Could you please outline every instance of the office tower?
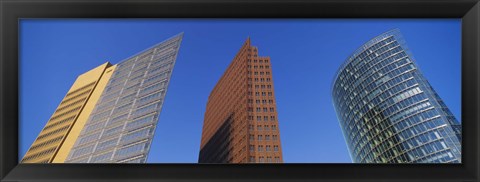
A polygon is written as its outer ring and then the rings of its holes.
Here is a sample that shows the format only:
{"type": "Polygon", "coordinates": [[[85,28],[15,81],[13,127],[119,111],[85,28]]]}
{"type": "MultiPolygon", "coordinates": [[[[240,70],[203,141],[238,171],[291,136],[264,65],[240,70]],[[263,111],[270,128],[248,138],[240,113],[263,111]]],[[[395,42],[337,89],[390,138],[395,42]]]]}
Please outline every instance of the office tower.
{"type": "Polygon", "coordinates": [[[111,76],[111,70],[115,67],[108,63],[106,63],[79,76],[78,77],[46,124],[21,161],[23,163],[51,163],[54,159],[63,158],[68,154],[85,123],[88,116],[92,113],[93,109],[111,76]]]}
{"type": "MultiPolygon", "coordinates": [[[[59,131],[66,139],[57,139],[61,141],[47,162],[42,156],[42,162],[55,163],[142,163],[146,161],[168,85],[182,38],[182,33],[143,51],[115,65],[105,64],[80,76],[59,107],[56,112],[62,110],[59,114],[54,114],[45,128],[50,127],[59,128],[41,132],[39,138],[46,135],[50,139],[42,139],[42,144],[58,138],[49,137],[50,133],[59,131]],[[68,118],[76,116],[76,109],[82,107],[78,119],[70,125],[62,124],[63,120],[56,117],[68,118]],[[97,79],[98,84],[90,83],[92,79],[97,79]],[[76,86],[80,79],[83,85],[76,86]],[[104,72],[97,73],[96,69],[100,69],[104,72]],[[92,91],[90,98],[84,99],[92,91]],[[90,80],[82,80],[87,76],[90,80]],[[73,109],[63,109],[65,107],[73,109]]],[[[43,147],[47,151],[54,147],[43,147]]],[[[28,152],[26,158],[30,156],[28,152]]]]}
{"type": "Polygon", "coordinates": [[[378,36],[367,42],[350,56],[337,72],[332,88],[333,102],[353,161],[359,163],[461,163],[461,125],[456,119],[422,74],[417,65],[398,29],[394,29],[378,36]]]}
{"type": "Polygon", "coordinates": [[[209,95],[204,121],[200,148],[199,163],[279,163],[283,162],[274,91],[271,65],[269,57],[259,57],[257,53],[258,49],[250,45],[250,40],[248,38],[231,63],[209,95]]]}

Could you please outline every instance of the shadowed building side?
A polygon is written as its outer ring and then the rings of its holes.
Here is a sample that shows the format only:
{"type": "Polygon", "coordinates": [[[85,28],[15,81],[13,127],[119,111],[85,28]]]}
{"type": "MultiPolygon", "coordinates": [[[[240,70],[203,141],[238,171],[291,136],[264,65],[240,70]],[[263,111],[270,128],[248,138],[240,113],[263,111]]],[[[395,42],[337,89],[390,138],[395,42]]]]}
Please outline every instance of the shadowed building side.
{"type": "Polygon", "coordinates": [[[199,163],[229,163],[229,161],[233,157],[232,155],[230,142],[232,138],[230,134],[233,132],[231,125],[232,126],[233,121],[232,117],[228,117],[227,121],[224,121],[221,127],[216,130],[215,134],[211,138],[200,151],[199,163]]]}
{"type": "Polygon", "coordinates": [[[204,120],[199,158],[199,163],[279,163],[283,162],[274,93],[271,66],[269,57],[259,57],[257,53],[257,48],[250,45],[250,39],[247,39],[229,66],[215,86],[208,99],[204,120]]]}

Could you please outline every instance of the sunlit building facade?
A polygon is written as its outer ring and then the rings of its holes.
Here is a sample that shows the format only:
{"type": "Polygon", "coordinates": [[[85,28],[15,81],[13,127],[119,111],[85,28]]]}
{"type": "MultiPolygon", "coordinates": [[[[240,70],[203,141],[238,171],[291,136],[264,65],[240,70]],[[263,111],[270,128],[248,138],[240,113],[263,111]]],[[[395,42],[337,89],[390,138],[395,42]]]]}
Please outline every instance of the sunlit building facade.
{"type": "Polygon", "coordinates": [[[69,163],[142,163],[146,161],[167,89],[182,39],[182,33],[160,43],[114,65],[107,63],[79,77],[57,109],[52,117],[31,148],[39,151],[27,153],[22,162],[69,163]],[[36,145],[53,154],[42,157],[31,158],[41,152],[36,145]],[[52,140],[56,145],[48,144],[52,140]],[[88,79],[83,78],[86,74],[88,79]]]}
{"type": "Polygon", "coordinates": [[[22,157],[21,163],[50,163],[57,162],[61,163],[65,161],[66,157],[71,150],[74,143],[78,137],[82,129],[85,125],[87,119],[93,111],[93,109],[105,88],[107,83],[111,76],[114,66],[107,62],[77,77],[77,78],[52,115],[23,158],[22,157]]]}
{"type": "Polygon", "coordinates": [[[417,65],[398,29],[394,29],[378,36],[367,42],[350,56],[337,72],[332,87],[332,94],[334,106],[353,162],[360,163],[461,163],[461,125],[422,74],[417,65]]]}
{"type": "Polygon", "coordinates": [[[281,163],[283,162],[277,113],[274,92],[272,72],[270,58],[258,56],[258,48],[250,45],[250,40],[248,38],[213,89],[209,96],[204,118],[199,158],[199,163],[281,163]]]}

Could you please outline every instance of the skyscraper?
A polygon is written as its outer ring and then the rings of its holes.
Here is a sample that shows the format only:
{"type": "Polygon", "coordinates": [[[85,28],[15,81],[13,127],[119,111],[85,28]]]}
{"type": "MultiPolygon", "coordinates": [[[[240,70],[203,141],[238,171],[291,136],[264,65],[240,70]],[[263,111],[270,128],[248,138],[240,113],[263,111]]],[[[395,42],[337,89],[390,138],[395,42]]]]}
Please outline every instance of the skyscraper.
{"type": "Polygon", "coordinates": [[[76,80],[46,124],[38,136],[25,155],[21,162],[24,163],[50,163],[55,159],[64,159],[66,155],[70,152],[72,146],[85,124],[86,120],[92,112],[92,111],[112,74],[114,67],[110,63],[106,63],[79,76],[76,80]]]}
{"type": "Polygon", "coordinates": [[[415,61],[398,29],[394,29],[378,36],[367,42],[350,56],[337,72],[332,88],[333,101],[342,130],[353,161],[360,163],[461,163],[461,125],[440,98],[420,71],[415,61]]]}
{"type": "Polygon", "coordinates": [[[205,114],[200,148],[199,163],[279,163],[283,162],[279,130],[277,116],[271,65],[269,57],[259,57],[257,53],[258,49],[250,45],[250,38],[246,41],[212,91],[209,96],[205,114]]]}
{"type": "Polygon", "coordinates": [[[147,157],[168,85],[183,35],[182,33],[143,51],[115,65],[107,63],[80,76],[67,94],[37,139],[27,153],[22,162],[69,163],[144,163],[147,157]]]}

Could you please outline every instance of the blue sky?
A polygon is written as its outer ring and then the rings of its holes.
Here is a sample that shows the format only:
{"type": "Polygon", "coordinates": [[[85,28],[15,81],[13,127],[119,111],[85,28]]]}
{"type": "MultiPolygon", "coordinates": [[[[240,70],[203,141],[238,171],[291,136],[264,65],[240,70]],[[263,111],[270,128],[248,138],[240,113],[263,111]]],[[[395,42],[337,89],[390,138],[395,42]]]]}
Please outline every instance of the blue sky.
{"type": "Polygon", "coordinates": [[[268,19],[261,20],[243,19],[166,19],[120,20],[29,19],[20,21],[20,135],[19,158],[22,158],[75,80],[77,76],[107,61],[115,64],[132,55],[183,31],[184,37],[176,63],[148,159],[148,163],[197,163],[203,119],[208,96],[211,91],[247,37],[251,36],[252,44],[259,47],[259,56],[270,56],[272,67],[284,161],[288,163],[350,163],[351,161],[332,103],[330,88],[335,72],[348,56],[364,43],[374,37],[393,28],[399,28],[416,60],[421,70],[437,92],[460,121],[461,105],[460,101],[461,93],[461,24],[460,19],[268,19]]]}

